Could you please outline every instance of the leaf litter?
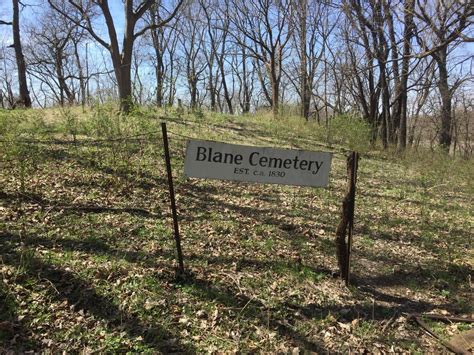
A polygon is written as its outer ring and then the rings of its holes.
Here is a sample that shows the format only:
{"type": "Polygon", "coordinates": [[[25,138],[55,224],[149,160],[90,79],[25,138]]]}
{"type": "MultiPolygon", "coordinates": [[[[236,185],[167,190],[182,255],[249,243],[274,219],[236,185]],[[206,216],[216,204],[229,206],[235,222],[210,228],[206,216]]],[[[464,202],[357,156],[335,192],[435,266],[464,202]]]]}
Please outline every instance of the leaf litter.
{"type": "MultiPolygon", "coordinates": [[[[0,351],[62,351],[255,352],[379,352],[444,351],[443,346],[408,320],[407,315],[412,312],[471,316],[472,266],[467,255],[472,239],[472,208],[468,194],[457,191],[455,185],[434,186],[429,190],[417,181],[423,173],[416,167],[408,169],[389,160],[365,157],[360,165],[352,265],[352,286],[346,289],[334,275],[337,267],[333,238],[345,185],[344,156],[336,153],[329,190],[204,180],[184,180],[179,169],[174,170],[185,264],[188,274],[185,280],[177,279],[175,255],[163,162],[136,172],[141,158],[129,152],[130,168],[113,166],[109,159],[111,151],[53,146],[45,148],[45,158],[28,179],[27,191],[19,193],[20,180],[6,169],[0,173],[0,218],[1,280],[0,295],[4,301],[0,309],[0,351]],[[154,217],[131,213],[130,208],[139,208],[155,213],[154,217]],[[84,206],[102,207],[90,212],[84,206]]],[[[447,337],[468,330],[454,325],[438,324],[434,330],[447,337]]],[[[180,160],[184,142],[172,141],[174,155],[180,160]]]]}

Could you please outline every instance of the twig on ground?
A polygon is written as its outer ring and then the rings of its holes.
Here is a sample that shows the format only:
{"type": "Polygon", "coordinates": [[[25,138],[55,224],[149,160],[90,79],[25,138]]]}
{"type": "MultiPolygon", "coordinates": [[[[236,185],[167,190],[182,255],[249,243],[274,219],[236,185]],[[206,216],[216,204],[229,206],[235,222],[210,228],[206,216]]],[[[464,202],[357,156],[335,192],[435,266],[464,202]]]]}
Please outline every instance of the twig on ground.
{"type": "Polygon", "coordinates": [[[393,315],[382,328],[382,332],[384,332],[392,325],[399,315],[399,311],[395,311],[395,313],[393,315]]]}

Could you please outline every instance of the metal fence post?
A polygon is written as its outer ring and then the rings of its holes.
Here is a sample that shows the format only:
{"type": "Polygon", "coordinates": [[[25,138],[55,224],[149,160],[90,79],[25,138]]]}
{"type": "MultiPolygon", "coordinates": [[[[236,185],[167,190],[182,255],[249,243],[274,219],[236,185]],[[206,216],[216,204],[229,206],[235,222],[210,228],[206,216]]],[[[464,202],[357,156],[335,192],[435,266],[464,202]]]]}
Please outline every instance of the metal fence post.
{"type": "Polygon", "coordinates": [[[351,154],[351,166],[349,170],[349,188],[350,204],[348,230],[347,253],[346,271],[345,280],[345,285],[348,286],[350,277],[350,261],[352,242],[353,236],[354,222],[355,200],[356,189],[357,177],[358,164],[359,154],[354,151],[351,154]]]}
{"type": "Polygon", "coordinates": [[[162,122],[161,124],[163,141],[168,181],[172,214],[173,220],[174,232],[174,236],[176,244],[177,253],[178,261],[179,266],[178,269],[181,274],[184,274],[184,266],[179,229],[175,197],[173,182],[171,165],[167,132],[166,123],[162,122]]]}

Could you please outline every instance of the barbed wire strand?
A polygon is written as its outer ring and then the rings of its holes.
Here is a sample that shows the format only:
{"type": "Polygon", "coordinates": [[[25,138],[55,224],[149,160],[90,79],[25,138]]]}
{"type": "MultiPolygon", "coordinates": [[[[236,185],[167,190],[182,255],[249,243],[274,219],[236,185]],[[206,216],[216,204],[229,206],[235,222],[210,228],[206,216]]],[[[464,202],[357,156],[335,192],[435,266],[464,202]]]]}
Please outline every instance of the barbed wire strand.
{"type": "MultiPolygon", "coordinates": [[[[84,146],[91,145],[96,145],[98,146],[116,142],[141,143],[149,143],[156,142],[162,134],[162,130],[156,130],[154,131],[121,137],[113,138],[83,139],[68,140],[52,139],[48,140],[34,139],[24,139],[10,140],[0,139],[0,143],[19,143],[28,144],[61,145],[80,145],[84,146]]],[[[228,132],[228,130],[235,132],[235,131],[242,132],[246,129],[214,124],[207,122],[202,122],[174,118],[170,117],[161,116],[158,118],[168,123],[187,124],[209,127],[213,127],[228,132]]],[[[325,144],[317,142],[308,142],[308,138],[296,137],[291,138],[305,143],[324,147],[333,150],[338,150],[343,153],[347,153],[352,150],[342,147],[331,147],[325,144]]],[[[175,132],[172,130],[167,130],[171,135],[182,138],[182,140],[187,140],[202,139],[198,137],[193,137],[180,133],[175,132]]],[[[236,144],[232,141],[219,141],[229,144],[236,144]]],[[[289,146],[295,149],[300,149],[302,148],[291,145],[289,146]]],[[[257,139],[264,140],[260,137],[256,136],[257,139]]]]}

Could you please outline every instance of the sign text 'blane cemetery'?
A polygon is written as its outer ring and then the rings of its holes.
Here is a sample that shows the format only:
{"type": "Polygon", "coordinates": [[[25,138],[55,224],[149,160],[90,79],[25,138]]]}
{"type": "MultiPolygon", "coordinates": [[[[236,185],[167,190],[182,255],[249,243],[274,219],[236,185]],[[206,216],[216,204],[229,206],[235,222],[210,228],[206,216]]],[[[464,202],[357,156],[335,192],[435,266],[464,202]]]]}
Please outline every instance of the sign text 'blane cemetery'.
{"type": "Polygon", "coordinates": [[[328,186],[332,154],[327,152],[318,152],[237,145],[218,142],[197,140],[190,140],[187,145],[184,172],[187,177],[205,178],[280,184],[304,186],[328,186]]]}

